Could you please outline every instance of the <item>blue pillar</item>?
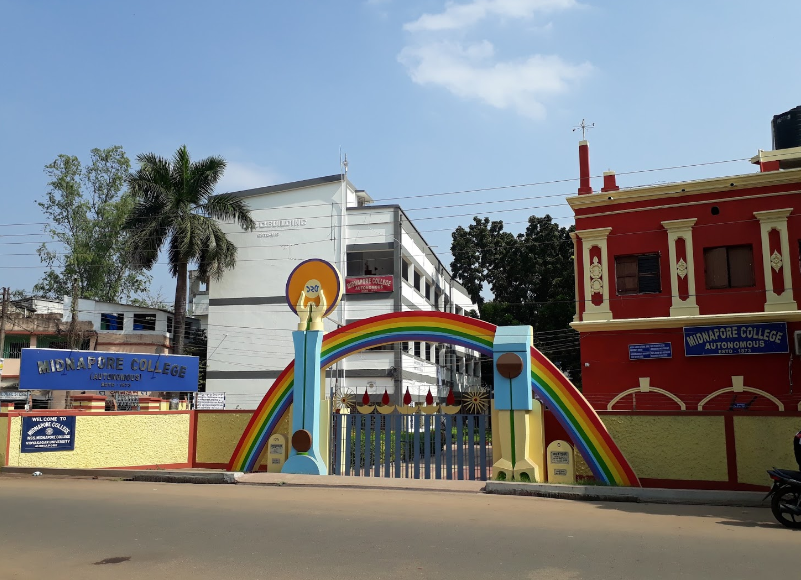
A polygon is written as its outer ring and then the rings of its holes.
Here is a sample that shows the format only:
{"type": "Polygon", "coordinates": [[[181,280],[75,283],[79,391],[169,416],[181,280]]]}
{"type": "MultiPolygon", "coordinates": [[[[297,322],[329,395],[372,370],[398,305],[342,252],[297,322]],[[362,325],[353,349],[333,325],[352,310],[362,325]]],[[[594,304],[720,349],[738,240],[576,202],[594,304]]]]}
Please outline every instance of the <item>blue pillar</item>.
{"type": "Polygon", "coordinates": [[[290,445],[290,454],[282,469],[282,473],[327,475],[326,463],[322,459],[320,451],[320,387],[321,383],[320,362],[323,331],[293,331],[293,340],[295,352],[295,374],[293,391],[292,434],[302,429],[311,433],[311,447],[308,451],[300,452],[290,445]]]}

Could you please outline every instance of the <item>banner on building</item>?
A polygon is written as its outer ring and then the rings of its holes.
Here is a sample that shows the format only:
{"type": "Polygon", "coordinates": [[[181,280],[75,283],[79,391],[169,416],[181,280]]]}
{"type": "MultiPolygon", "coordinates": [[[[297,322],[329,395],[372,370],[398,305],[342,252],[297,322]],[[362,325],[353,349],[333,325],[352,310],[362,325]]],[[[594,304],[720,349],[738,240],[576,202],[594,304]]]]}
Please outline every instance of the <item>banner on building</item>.
{"type": "Polygon", "coordinates": [[[345,283],[345,288],[346,294],[376,293],[385,292],[392,292],[394,288],[394,279],[391,274],[386,276],[371,276],[346,278],[345,283]]]}
{"type": "Polygon", "coordinates": [[[225,410],[225,392],[198,392],[195,396],[195,408],[198,410],[225,410]]]}
{"type": "Polygon", "coordinates": [[[787,323],[762,323],[727,325],[688,327],[684,328],[684,343],[686,356],[696,356],[746,354],[789,353],[789,347],[787,323]]]}
{"type": "Polygon", "coordinates": [[[56,451],[69,451],[75,449],[75,435],[76,415],[69,416],[46,416],[22,417],[22,426],[21,453],[56,451]]]}
{"type": "Polygon", "coordinates": [[[198,357],[181,355],[151,354],[24,348],[21,355],[20,368],[20,388],[27,390],[119,391],[172,392],[196,392],[198,388],[198,357]]]}

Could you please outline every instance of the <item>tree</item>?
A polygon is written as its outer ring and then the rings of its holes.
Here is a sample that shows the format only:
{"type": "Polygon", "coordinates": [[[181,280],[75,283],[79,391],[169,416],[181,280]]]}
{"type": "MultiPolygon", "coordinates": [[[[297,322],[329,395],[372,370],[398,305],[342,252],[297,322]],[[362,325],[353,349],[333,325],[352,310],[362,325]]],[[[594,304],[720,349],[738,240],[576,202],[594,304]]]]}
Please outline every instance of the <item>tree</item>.
{"type": "Polygon", "coordinates": [[[90,162],[85,168],[77,157],[62,154],[44,168],[50,180],[48,191],[44,199],[37,201],[47,221],[44,231],[52,238],[52,242],[43,243],[37,250],[40,260],[49,267],[44,276],[33,288],[34,293],[58,300],[72,293],[73,283],[77,278],[79,296],[109,302],[128,301],[133,295],[146,291],[151,277],[130,265],[127,258],[129,237],[121,233],[121,227],[133,204],[132,196],[124,190],[126,177],[130,169],[130,162],[120,145],[103,149],[91,149],[90,162]]]}
{"type": "MultiPolygon", "coordinates": [[[[197,264],[198,275],[202,280],[218,279],[236,264],[237,247],[228,239],[216,220],[237,222],[243,230],[252,231],[255,225],[245,201],[229,194],[213,195],[215,186],[223,175],[227,163],[220,157],[212,156],[193,163],[185,145],[178,149],[171,160],[150,153],[138,155],[139,169],[128,176],[128,184],[136,203],[124,224],[124,229],[131,237],[130,256],[133,264],[148,270],[157,262],[161,248],[166,246],[171,274],[176,278],[174,329],[184,329],[186,312],[188,264],[197,264]]],[[[183,353],[184,333],[175,331],[175,354],[183,353]]]]}
{"type": "Polygon", "coordinates": [[[531,216],[525,231],[517,235],[504,231],[503,222],[476,217],[466,229],[460,226],[452,234],[452,272],[478,305],[480,318],[499,325],[531,324],[535,331],[535,345],[564,371],[568,372],[575,383],[580,383],[580,360],[576,335],[569,326],[575,312],[573,246],[569,235],[573,228],[560,227],[547,215],[543,217],[531,216]],[[489,287],[493,299],[487,301],[482,294],[485,284],[489,287]]]}

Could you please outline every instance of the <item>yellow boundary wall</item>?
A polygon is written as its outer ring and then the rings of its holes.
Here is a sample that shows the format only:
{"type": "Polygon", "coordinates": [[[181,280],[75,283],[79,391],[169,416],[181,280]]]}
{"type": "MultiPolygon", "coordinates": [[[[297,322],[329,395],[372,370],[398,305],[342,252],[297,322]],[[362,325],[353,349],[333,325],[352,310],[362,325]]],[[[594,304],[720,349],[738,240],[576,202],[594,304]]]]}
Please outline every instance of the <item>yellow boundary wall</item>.
{"type": "MultiPolygon", "coordinates": [[[[108,468],[123,467],[162,468],[199,467],[224,469],[254,411],[165,411],[126,413],[53,410],[28,413],[15,412],[0,415],[0,465],[59,468],[108,468]],[[76,415],[75,451],[20,453],[22,415],[76,415]]],[[[645,486],[721,489],[752,489],[771,485],[765,470],[775,467],[793,468],[795,464],[792,447],[792,436],[801,429],[801,413],[696,412],[600,412],[602,419],[645,486]]],[[[576,474],[582,477],[590,474],[580,453],[576,453],[576,474]]],[[[279,424],[278,432],[289,438],[290,421],[287,413],[279,424]]],[[[546,433],[546,442],[565,437],[560,433],[546,433]]],[[[266,469],[266,457],[261,464],[266,469]]]]}
{"type": "Polygon", "coordinates": [[[7,419],[10,424],[7,456],[4,462],[7,466],[20,467],[65,468],[127,468],[131,467],[154,468],[167,468],[190,467],[192,463],[191,437],[193,418],[191,412],[93,413],[59,410],[45,412],[10,414],[7,419]],[[76,415],[75,446],[74,451],[64,451],[21,453],[22,425],[22,416],[57,416],[76,415]]]}

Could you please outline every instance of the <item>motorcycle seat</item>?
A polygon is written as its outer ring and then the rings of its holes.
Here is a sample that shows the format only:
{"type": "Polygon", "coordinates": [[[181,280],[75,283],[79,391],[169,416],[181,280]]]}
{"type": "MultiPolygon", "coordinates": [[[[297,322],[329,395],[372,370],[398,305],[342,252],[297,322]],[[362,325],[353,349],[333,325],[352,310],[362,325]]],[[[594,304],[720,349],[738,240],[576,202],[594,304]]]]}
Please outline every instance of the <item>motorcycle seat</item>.
{"type": "Polygon", "coordinates": [[[797,481],[801,481],[801,471],[788,470],[782,469],[775,469],[774,471],[781,476],[785,478],[790,479],[797,481]]]}

